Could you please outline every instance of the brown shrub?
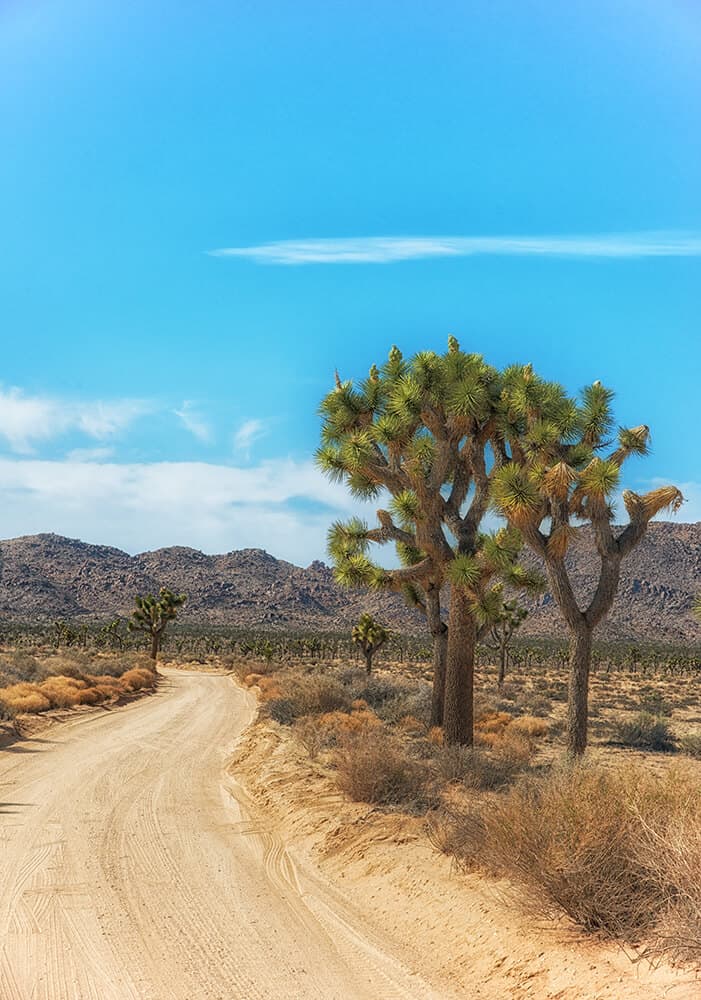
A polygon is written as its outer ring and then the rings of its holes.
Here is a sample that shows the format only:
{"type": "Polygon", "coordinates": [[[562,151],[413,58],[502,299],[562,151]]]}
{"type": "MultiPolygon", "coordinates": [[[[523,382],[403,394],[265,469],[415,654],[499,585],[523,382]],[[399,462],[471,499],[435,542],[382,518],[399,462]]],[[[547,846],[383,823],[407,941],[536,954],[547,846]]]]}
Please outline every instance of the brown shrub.
{"type": "Polygon", "coordinates": [[[549,731],[549,726],[546,720],[528,715],[524,715],[514,719],[511,725],[511,731],[521,733],[529,738],[534,739],[545,737],[549,731]]]}
{"type": "Polygon", "coordinates": [[[66,708],[73,707],[80,703],[80,695],[86,687],[85,683],[74,678],[61,675],[50,677],[39,685],[40,692],[50,701],[52,708],[66,708]]]}
{"type": "Polygon", "coordinates": [[[46,711],[51,707],[49,699],[42,693],[37,685],[29,683],[20,683],[0,689],[0,698],[14,713],[36,713],[46,711]]]}
{"type": "Polygon", "coordinates": [[[501,733],[513,721],[513,717],[508,713],[495,711],[486,713],[479,718],[475,723],[474,729],[476,734],[497,733],[501,733]]]}
{"type": "Polygon", "coordinates": [[[382,728],[372,730],[362,735],[347,736],[340,744],[334,756],[338,786],[353,800],[386,805],[399,804],[417,811],[424,810],[432,801],[428,770],[425,764],[409,756],[403,747],[382,728]]]}
{"type": "Polygon", "coordinates": [[[295,719],[310,715],[323,714],[339,710],[346,711],[350,708],[351,698],[345,687],[335,677],[322,674],[300,674],[291,672],[276,675],[275,679],[278,687],[278,693],[276,697],[269,700],[266,707],[269,715],[277,721],[286,724],[291,724],[295,719]]]}
{"type": "Polygon", "coordinates": [[[496,875],[507,878],[519,889],[530,910],[551,915],[563,911],[585,929],[636,942],[643,933],[660,948],[688,958],[701,957],[701,795],[695,773],[676,771],[657,776],[639,767],[616,770],[585,764],[553,771],[543,778],[527,777],[502,795],[460,814],[448,813],[433,821],[430,833],[435,844],[464,864],[481,867],[496,875]]]}
{"type": "Polygon", "coordinates": [[[437,773],[443,781],[460,783],[473,790],[480,791],[489,791],[500,788],[512,782],[524,769],[530,757],[523,758],[516,754],[498,750],[488,751],[478,747],[452,746],[442,746],[436,754],[434,760],[437,773]]]}
{"type": "Polygon", "coordinates": [[[156,674],[151,670],[143,668],[134,668],[121,675],[120,680],[127,691],[136,691],[155,686],[156,681],[156,674]]]}

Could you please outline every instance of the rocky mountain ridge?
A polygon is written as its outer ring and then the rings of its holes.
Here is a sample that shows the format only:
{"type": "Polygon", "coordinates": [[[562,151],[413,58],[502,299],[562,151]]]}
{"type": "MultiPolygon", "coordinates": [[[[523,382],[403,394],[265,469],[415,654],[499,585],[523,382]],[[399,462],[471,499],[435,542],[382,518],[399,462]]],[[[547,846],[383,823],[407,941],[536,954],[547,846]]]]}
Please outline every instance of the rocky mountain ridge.
{"type": "MultiPolygon", "coordinates": [[[[399,595],[342,590],[335,584],[331,569],[317,560],[304,569],[279,559],[260,549],[245,549],[213,556],[180,546],[132,555],[113,547],[89,544],[49,533],[1,541],[2,571],[0,578],[0,616],[21,620],[103,620],[130,612],[135,593],[155,592],[163,584],[189,595],[181,616],[183,622],[295,630],[337,631],[346,629],[366,610],[400,631],[420,632],[424,624],[419,614],[407,608],[399,595]]],[[[601,637],[671,641],[701,641],[701,628],[690,617],[694,594],[701,589],[701,523],[693,524],[653,522],[645,539],[624,563],[619,591],[610,617],[599,632],[601,637]]],[[[577,593],[583,601],[593,587],[596,562],[585,530],[574,541],[568,556],[577,593]]],[[[523,633],[549,635],[563,632],[559,614],[550,594],[533,601],[523,633]]]]}

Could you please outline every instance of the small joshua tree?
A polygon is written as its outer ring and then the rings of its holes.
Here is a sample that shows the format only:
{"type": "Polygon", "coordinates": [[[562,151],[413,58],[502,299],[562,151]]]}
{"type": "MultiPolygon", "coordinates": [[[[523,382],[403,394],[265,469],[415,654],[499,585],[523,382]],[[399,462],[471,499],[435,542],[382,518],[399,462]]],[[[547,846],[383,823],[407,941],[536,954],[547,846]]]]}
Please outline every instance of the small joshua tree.
{"type": "Polygon", "coordinates": [[[363,613],[352,631],[352,641],[360,647],[364,656],[367,675],[371,673],[374,654],[390,639],[390,631],[374,620],[370,613],[363,613]]]}
{"type": "Polygon", "coordinates": [[[158,597],[150,594],[145,596],[137,595],[135,599],[136,607],[128,624],[129,631],[139,631],[149,635],[151,640],[150,653],[151,658],[156,661],[160,650],[164,634],[169,623],[175,619],[179,609],[186,602],[186,594],[176,594],[166,588],[161,588],[158,597]]]}
{"type": "Polygon", "coordinates": [[[649,427],[619,428],[615,444],[609,439],[614,426],[611,404],[614,394],[597,381],[584,389],[579,398],[571,398],[560,385],[540,379],[529,366],[514,366],[504,373],[500,415],[501,457],[491,485],[494,505],[545,564],[550,587],[570,633],[570,663],[567,726],[568,754],[574,758],[583,754],[587,746],[589,677],[594,629],[610,611],[619,583],[621,562],[642,539],[653,516],[666,509],[676,512],[685,499],[675,486],[666,486],[641,495],[626,489],[621,495],[630,521],[622,528],[616,526],[612,501],[619,484],[622,464],[632,455],[646,455],[649,449],[649,427]],[[600,569],[594,591],[581,608],[565,559],[571,540],[583,524],[589,527],[600,569]]]}
{"type": "Polygon", "coordinates": [[[499,662],[498,685],[501,689],[504,682],[511,641],[515,632],[521,627],[528,614],[527,610],[514,599],[503,603],[501,608],[496,615],[496,619],[492,625],[490,631],[499,649],[499,662]]]}

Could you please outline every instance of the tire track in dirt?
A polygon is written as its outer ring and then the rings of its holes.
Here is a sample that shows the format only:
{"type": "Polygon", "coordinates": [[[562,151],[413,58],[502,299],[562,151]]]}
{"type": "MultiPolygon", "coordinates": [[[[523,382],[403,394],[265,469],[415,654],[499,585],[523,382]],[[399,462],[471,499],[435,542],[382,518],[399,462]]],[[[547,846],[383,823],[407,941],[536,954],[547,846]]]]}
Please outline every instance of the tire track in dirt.
{"type": "Polygon", "coordinates": [[[300,863],[225,772],[236,739],[254,715],[253,699],[224,675],[168,671],[156,694],[115,711],[77,718],[52,729],[50,740],[28,741],[17,754],[0,754],[0,796],[9,806],[0,812],[0,997],[5,1000],[285,1000],[434,1000],[446,998],[409,970],[415,956],[406,956],[398,944],[372,935],[350,903],[300,863]]]}

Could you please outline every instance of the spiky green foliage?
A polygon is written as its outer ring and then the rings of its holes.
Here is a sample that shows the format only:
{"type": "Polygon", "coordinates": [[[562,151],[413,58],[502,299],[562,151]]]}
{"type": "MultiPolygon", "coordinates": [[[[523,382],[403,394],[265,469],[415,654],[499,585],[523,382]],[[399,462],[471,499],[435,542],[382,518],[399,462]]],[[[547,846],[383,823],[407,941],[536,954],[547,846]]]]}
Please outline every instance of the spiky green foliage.
{"type": "MultiPolygon", "coordinates": [[[[467,598],[459,607],[473,617],[463,628],[474,631],[486,625],[494,582],[510,574],[522,546],[519,534],[509,529],[490,537],[479,530],[488,507],[491,482],[502,463],[500,447],[502,424],[527,420],[534,404],[527,392],[511,416],[503,406],[504,380],[480,355],[463,352],[453,336],[444,354],[425,350],[406,360],[395,346],[384,365],[372,368],[367,379],[359,385],[337,378],[335,386],[321,403],[322,431],[317,460],[320,467],[331,479],[343,481],[354,495],[366,498],[388,494],[389,510],[378,511],[378,527],[369,528],[358,521],[333,525],[329,534],[329,548],[337,580],[345,585],[384,587],[405,593],[413,605],[427,609],[426,593],[431,592],[435,614],[436,597],[445,581],[467,598]],[[369,543],[396,545],[400,568],[385,571],[372,563],[369,543]]],[[[464,635],[455,638],[455,662],[462,656],[467,667],[474,645],[464,635]]],[[[541,502],[536,485],[527,483],[537,505],[541,502]]],[[[549,438],[556,439],[557,429],[549,429],[549,438]]],[[[511,580],[520,587],[517,575],[511,580]]]]}
{"type": "MultiPolygon", "coordinates": [[[[504,374],[498,421],[500,438],[498,467],[492,479],[492,505],[513,527],[520,530],[530,547],[544,560],[554,596],[573,635],[568,730],[571,753],[580,754],[586,744],[586,698],[592,630],[610,610],[617,588],[621,561],[642,538],[652,517],[664,509],[676,511],[684,500],[677,487],[663,487],[641,495],[625,490],[621,496],[630,520],[622,530],[615,526],[614,498],[619,489],[623,465],[631,455],[646,455],[649,449],[649,427],[619,428],[616,443],[609,438],[614,428],[612,391],[597,381],[583,389],[577,398],[568,396],[562,386],[539,379],[530,365],[510,367],[504,374]],[[564,558],[579,526],[589,524],[601,567],[596,587],[585,607],[579,607],[564,558]]],[[[522,570],[511,574],[521,585],[525,580],[522,570]]]]}
{"type": "Polygon", "coordinates": [[[373,656],[390,638],[391,634],[387,628],[378,622],[368,613],[364,613],[352,630],[352,641],[360,647],[365,657],[367,672],[370,674],[373,656]]]}
{"type": "Polygon", "coordinates": [[[151,639],[151,655],[155,660],[159,650],[163,635],[169,623],[175,619],[179,610],[186,601],[186,594],[177,594],[167,588],[162,587],[157,597],[151,594],[135,596],[135,609],[128,624],[129,631],[138,631],[146,633],[151,639]]]}

